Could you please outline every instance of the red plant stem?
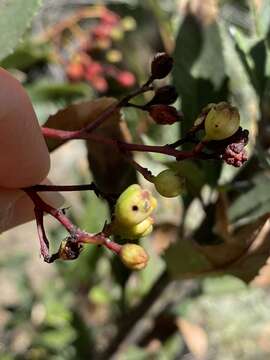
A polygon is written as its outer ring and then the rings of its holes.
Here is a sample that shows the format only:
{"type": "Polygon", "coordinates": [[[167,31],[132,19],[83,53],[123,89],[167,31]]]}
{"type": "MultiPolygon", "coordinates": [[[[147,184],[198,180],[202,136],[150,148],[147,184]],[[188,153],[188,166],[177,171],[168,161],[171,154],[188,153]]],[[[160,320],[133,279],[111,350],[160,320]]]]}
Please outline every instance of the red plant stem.
{"type": "Polygon", "coordinates": [[[82,138],[97,128],[111,116],[114,112],[128,104],[129,100],[143,93],[154,89],[146,83],[147,84],[143,86],[126,96],[122,99],[117,102],[112,104],[99,115],[94,121],[90,123],[85,127],[76,132],[75,130],[75,136],[81,134],[82,138]]]}
{"type": "Polygon", "coordinates": [[[129,151],[150,152],[163,154],[174,157],[178,160],[182,160],[197,157],[200,152],[201,144],[198,148],[197,145],[194,150],[190,151],[181,151],[175,149],[169,145],[156,146],[140,144],[128,143],[95,135],[90,134],[86,133],[82,133],[79,131],[70,131],[54,129],[42,127],[42,132],[44,136],[48,138],[52,138],[61,140],[82,139],[90,139],[90,140],[109,145],[115,146],[122,150],[129,151]]]}
{"type": "Polygon", "coordinates": [[[112,251],[117,254],[119,254],[122,247],[120,244],[114,242],[109,239],[106,239],[104,245],[105,246],[112,251]]]}
{"type": "Polygon", "coordinates": [[[96,187],[92,184],[72,185],[54,185],[38,184],[40,185],[36,185],[25,188],[22,190],[26,190],[29,192],[39,192],[58,191],[64,192],[75,191],[84,191],[91,190],[95,191],[97,190],[96,187]]]}
{"type": "Polygon", "coordinates": [[[79,229],[63,214],[62,210],[56,209],[46,203],[40,198],[38,194],[32,191],[24,190],[28,196],[29,196],[35,205],[35,212],[41,248],[41,252],[43,257],[45,258],[49,257],[49,243],[45,233],[45,230],[43,224],[43,213],[46,212],[52,216],[62,224],[71,235],[75,242],[80,243],[89,243],[98,245],[102,245],[117,254],[120,252],[121,247],[122,246],[108,239],[102,232],[97,234],[93,234],[83,231],[79,229]]]}
{"type": "Polygon", "coordinates": [[[149,86],[149,80],[146,84],[141,87],[117,102],[113,103],[98,116],[94,121],[90,123],[82,129],[73,131],[69,131],[54,129],[47,128],[43,127],[42,130],[45,137],[50,138],[54,138],[65,141],[65,140],[80,139],[86,139],[90,138],[88,133],[90,133],[101,125],[105,121],[116,111],[122,107],[128,105],[129,100],[139,95],[149,91],[153,90],[153,86],[149,86]]]}
{"type": "Polygon", "coordinates": [[[40,209],[44,212],[45,212],[51,215],[63,225],[72,236],[76,233],[76,228],[74,224],[64,215],[62,210],[60,209],[56,209],[45,202],[44,202],[38,194],[34,192],[29,191],[25,189],[26,194],[29,196],[35,205],[35,207],[40,209]]]}
{"type": "Polygon", "coordinates": [[[130,163],[144,178],[150,182],[152,182],[154,177],[151,172],[151,171],[146,168],[142,166],[138,163],[132,158],[128,157],[126,157],[127,159],[130,163]]]}
{"type": "Polygon", "coordinates": [[[43,258],[46,259],[49,257],[49,242],[45,231],[43,219],[44,215],[43,210],[37,207],[35,207],[34,210],[36,219],[37,229],[39,239],[40,243],[40,252],[43,258]]]}

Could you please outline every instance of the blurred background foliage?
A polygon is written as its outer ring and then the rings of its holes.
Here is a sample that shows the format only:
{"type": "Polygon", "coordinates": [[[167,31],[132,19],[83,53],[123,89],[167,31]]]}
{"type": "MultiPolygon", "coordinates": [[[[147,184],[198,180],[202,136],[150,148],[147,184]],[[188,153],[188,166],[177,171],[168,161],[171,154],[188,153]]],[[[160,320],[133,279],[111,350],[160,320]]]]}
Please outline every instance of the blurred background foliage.
{"type": "MultiPolygon", "coordinates": [[[[88,1],[84,0],[9,0],[0,2],[0,64],[14,74],[28,90],[41,125],[45,123],[49,116],[71,104],[90,101],[103,96],[120,97],[148,78],[150,60],[156,52],[166,51],[174,56],[175,66],[170,81],[175,85],[180,96],[178,104],[186,119],[179,125],[159,127],[142,112],[132,109],[123,112],[129,131],[128,136],[148,144],[164,144],[174,142],[190,128],[203,107],[211,102],[230,101],[240,109],[242,126],[250,131],[249,160],[240,170],[212,161],[187,161],[176,165],[160,154],[136,155],[136,159],[156,174],[164,168],[177,166],[188,179],[188,191],[183,197],[171,200],[157,196],[159,202],[154,233],[141,242],[152,257],[149,264],[142,272],[130,273],[117,259],[101,248],[93,246],[85,249],[79,259],[73,262],[58,262],[53,265],[42,264],[38,256],[38,244],[33,223],[1,235],[0,276],[0,358],[4,360],[31,359],[35,360],[116,359],[126,360],[155,359],[159,360],[182,359],[270,359],[270,338],[269,295],[270,271],[268,261],[270,241],[269,219],[270,205],[269,180],[270,152],[270,49],[270,2],[266,0],[145,0],[88,1]]],[[[110,188],[112,174],[105,157],[98,152],[91,158],[91,147],[80,141],[64,145],[52,152],[51,179],[58,184],[85,183],[93,179],[110,188]],[[96,164],[101,164],[103,171],[98,173],[96,164]]],[[[108,205],[91,193],[67,194],[68,214],[80,228],[97,233],[111,214],[108,205]]],[[[47,219],[52,248],[56,249],[66,232],[47,219]]],[[[136,180],[135,173],[126,174],[127,170],[124,166],[115,175],[123,187],[136,180]]],[[[141,183],[153,191],[152,187],[139,177],[141,183]]]]}

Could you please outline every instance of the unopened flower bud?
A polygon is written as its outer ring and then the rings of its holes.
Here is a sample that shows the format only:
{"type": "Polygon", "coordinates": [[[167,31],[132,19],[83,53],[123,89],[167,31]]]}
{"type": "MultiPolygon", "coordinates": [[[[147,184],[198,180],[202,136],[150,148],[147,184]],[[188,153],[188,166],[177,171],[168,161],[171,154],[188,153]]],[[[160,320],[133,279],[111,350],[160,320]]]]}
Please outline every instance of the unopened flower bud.
{"type": "Polygon", "coordinates": [[[205,121],[205,140],[209,141],[210,140],[222,140],[227,138],[233,135],[238,130],[240,123],[240,116],[237,108],[232,106],[226,102],[222,102],[213,106],[207,115],[205,121]]]}
{"type": "Polygon", "coordinates": [[[121,259],[125,266],[132,270],[140,270],[144,268],[147,264],[149,258],[147,253],[146,252],[140,245],[134,244],[126,244],[122,246],[122,247],[119,254],[121,259]]]}
{"type": "Polygon", "coordinates": [[[154,221],[152,217],[149,217],[144,220],[138,224],[129,226],[125,226],[117,221],[116,219],[113,221],[111,225],[112,233],[121,237],[121,238],[133,240],[133,239],[137,239],[148,235],[152,232],[153,228],[153,225],[154,221]]]}
{"type": "Polygon", "coordinates": [[[173,59],[167,54],[163,52],[155,55],[151,65],[151,74],[153,79],[162,79],[168,75],[171,71],[173,66],[173,59]]]}
{"type": "Polygon", "coordinates": [[[182,118],[181,113],[178,112],[174,107],[166,105],[160,104],[158,105],[154,105],[150,106],[148,111],[153,120],[158,124],[163,125],[169,125],[181,120],[182,118]]]}
{"type": "Polygon", "coordinates": [[[130,226],[138,224],[150,216],[154,209],[156,208],[157,204],[156,200],[148,190],[144,190],[137,184],[133,184],[126,189],[120,196],[117,201],[115,207],[115,217],[116,221],[120,223],[124,226],[130,226]]]}
{"type": "Polygon", "coordinates": [[[59,251],[58,252],[59,258],[63,260],[72,260],[76,259],[79,256],[82,249],[82,245],[79,244],[67,238],[67,239],[62,240],[59,251]]]}
{"type": "Polygon", "coordinates": [[[181,194],[185,191],[185,178],[172,169],[166,169],[160,173],[155,177],[154,178],[153,182],[156,188],[156,189],[162,196],[167,197],[175,197],[181,194]]]}
{"type": "Polygon", "coordinates": [[[154,96],[147,105],[162,104],[168,105],[172,104],[177,100],[178,96],[175,86],[171,85],[167,85],[159,88],[155,91],[155,95],[154,96]]]}

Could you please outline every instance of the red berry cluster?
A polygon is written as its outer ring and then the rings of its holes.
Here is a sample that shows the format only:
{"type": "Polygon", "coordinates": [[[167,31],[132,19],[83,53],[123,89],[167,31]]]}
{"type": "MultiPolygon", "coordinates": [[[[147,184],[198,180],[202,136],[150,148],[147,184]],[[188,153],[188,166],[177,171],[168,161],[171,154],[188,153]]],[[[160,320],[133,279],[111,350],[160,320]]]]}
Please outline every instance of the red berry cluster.
{"type": "Polygon", "coordinates": [[[109,86],[108,81],[113,80],[122,88],[129,88],[134,86],[136,82],[134,74],[128,71],[122,69],[123,64],[121,64],[122,54],[119,50],[115,48],[115,44],[123,38],[126,31],[132,30],[135,25],[135,20],[131,18],[125,18],[121,19],[120,16],[104,7],[95,20],[95,24],[85,29],[81,28],[79,45],[68,60],[66,67],[66,73],[69,80],[74,82],[79,81],[86,81],[98,92],[103,93],[107,91],[109,86]]]}

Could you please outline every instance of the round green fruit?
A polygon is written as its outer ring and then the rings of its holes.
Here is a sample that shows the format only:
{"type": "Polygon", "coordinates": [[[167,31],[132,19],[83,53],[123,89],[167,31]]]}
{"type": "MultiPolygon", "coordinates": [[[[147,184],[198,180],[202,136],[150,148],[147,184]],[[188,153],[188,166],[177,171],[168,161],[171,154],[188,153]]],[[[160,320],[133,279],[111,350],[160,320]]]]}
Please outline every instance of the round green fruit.
{"type": "Polygon", "coordinates": [[[182,194],[185,189],[185,178],[180,175],[175,171],[170,169],[168,169],[163,171],[156,176],[153,181],[157,191],[163,196],[166,197],[175,197],[181,194],[182,194]]]}
{"type": "Polygon", "coordinates": [[[238,110],[234,107],[227,103],[223,102],[213,106],[207,115],[205,121],[205,139],[203,139],[207,141],[216,140],[223,140],[233,135],[238,129],[240,125],[240,116],[238,110]]]}

